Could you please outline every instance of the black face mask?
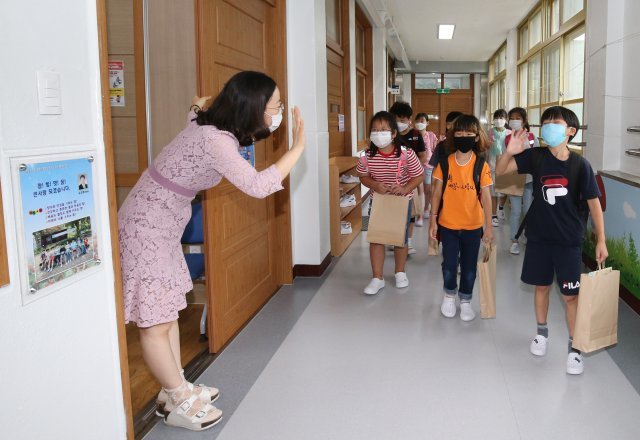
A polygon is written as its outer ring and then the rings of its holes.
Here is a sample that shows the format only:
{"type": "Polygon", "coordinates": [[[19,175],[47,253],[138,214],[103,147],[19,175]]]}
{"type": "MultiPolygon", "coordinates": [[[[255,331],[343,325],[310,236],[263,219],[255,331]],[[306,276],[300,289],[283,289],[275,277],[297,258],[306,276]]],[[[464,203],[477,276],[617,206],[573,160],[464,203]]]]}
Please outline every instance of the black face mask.
{"type": "Polygon", "coordinates": [[[475,147],[476,143],[475,136],[471,137],[472,136],[465,136],[461,137],[454,137],[454,145],[457,150],[463,153],[467,153],[468,152],[475,147]]]}

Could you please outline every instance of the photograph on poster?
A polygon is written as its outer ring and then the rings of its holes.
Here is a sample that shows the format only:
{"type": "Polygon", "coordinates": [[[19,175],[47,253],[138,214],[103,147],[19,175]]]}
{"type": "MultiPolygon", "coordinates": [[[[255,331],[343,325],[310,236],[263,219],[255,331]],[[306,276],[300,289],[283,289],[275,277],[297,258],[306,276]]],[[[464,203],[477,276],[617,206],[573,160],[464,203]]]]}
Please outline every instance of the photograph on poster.
{"type": "Polygon", "coordinates": [[[34,260],[39,263],[34,269],[34,281],[39,282],[63,273],[63,278],[76,273],[73,269],[93,259],[93,242],[90,216],[81,219],[38,231],[33,233],[33,246],[34,260]]]}
{"type": "Polygon", "coordinates": [[[76,274],[92,267],[99,261],[97,232],[92,185],[92,161],[85,157],[76,159],[28,164],[20,168],[20,179],[22,214],[24,233],[23,245],[26,258],[26,267],[29,291],[33,293],[72,277],[76,274]]]}

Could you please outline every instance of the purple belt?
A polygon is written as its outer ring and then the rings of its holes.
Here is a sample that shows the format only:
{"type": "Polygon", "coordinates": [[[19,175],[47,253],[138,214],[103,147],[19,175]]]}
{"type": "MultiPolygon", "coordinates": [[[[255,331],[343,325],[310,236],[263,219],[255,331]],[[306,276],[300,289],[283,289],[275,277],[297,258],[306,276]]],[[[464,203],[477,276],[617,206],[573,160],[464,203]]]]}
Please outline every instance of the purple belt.
{"type": "Polygon", "coordinates": [[[197,191],[185,188],[173,182],[159,173],[152,164],[148,168],[148,173],[151,178],[157,183],[161,186],[173,192],[185,197],[194,198],[197,193],[197,191]]]}

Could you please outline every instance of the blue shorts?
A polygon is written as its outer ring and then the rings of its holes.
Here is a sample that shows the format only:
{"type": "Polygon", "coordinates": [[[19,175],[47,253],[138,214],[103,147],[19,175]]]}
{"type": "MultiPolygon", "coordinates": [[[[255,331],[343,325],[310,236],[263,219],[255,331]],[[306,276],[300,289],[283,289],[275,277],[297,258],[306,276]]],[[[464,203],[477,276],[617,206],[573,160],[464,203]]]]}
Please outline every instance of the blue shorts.
{"type": "Polygon", "coordinates": [[[573,296],[579,294],[580,278],[582,271],[582,246],[572,246],[556,245],[529,241],[526,246],[521,278],[524,283],[537,286],[544,286],[551,285],[555,274],[558,285],[562,294],[568,296],[573,296]]]}
{"type": "Polygon", "coordinates": [[[424,170],[424,184],[426,185],[430,185],[432,182],[432,178],[433,170],[434,169],[425,167],[424,170]]]}

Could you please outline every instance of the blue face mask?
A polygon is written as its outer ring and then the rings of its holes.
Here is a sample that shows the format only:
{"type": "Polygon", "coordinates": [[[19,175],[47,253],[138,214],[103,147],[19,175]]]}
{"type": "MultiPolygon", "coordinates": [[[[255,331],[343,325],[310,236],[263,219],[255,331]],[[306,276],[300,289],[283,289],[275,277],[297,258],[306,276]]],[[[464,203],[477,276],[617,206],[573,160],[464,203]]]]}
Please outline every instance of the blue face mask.
{"type": "Polygon", "coordinates": [[[553,123],[543,124],[541,131],[541,134],[544,142],[551,147],[556,147],[564,141],[566,137],[566,131],[567,127],[561,124],[553,123]]]}

